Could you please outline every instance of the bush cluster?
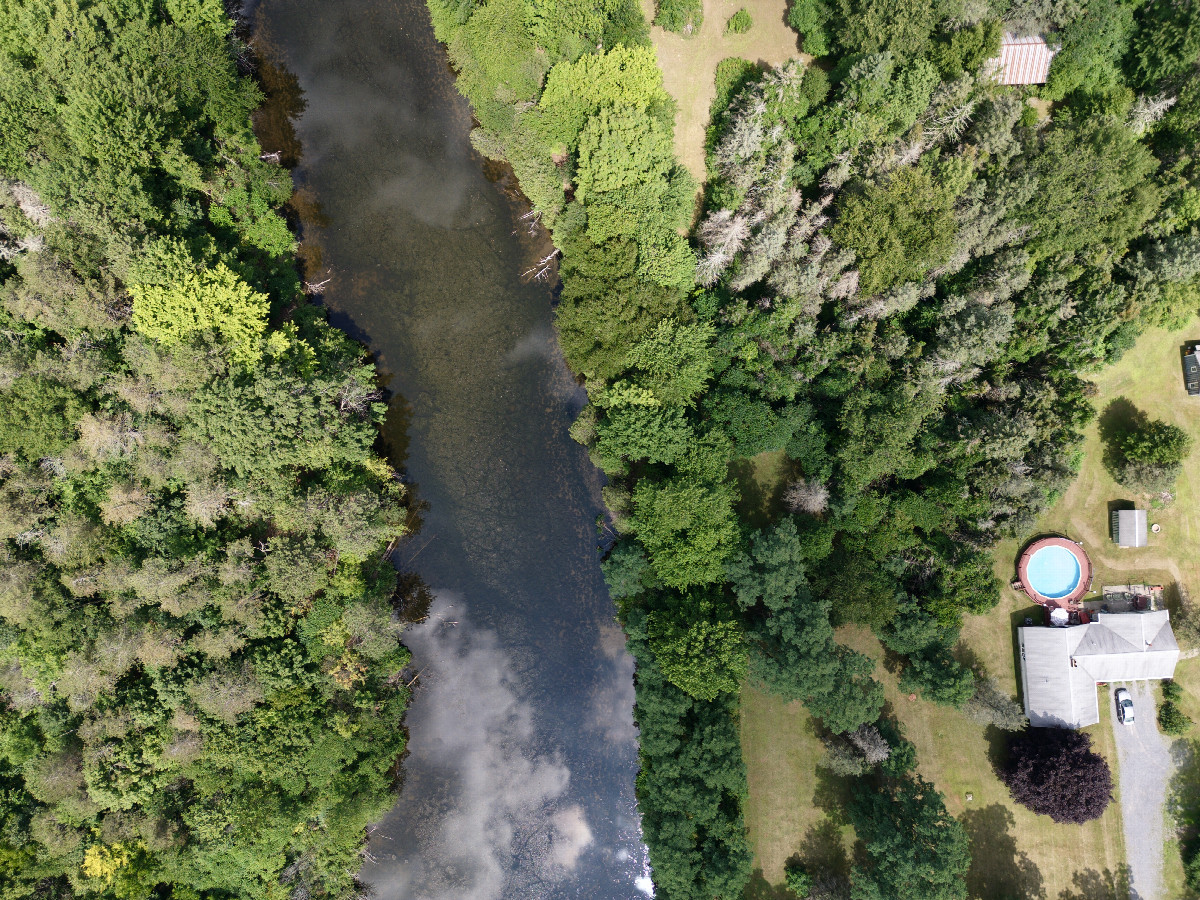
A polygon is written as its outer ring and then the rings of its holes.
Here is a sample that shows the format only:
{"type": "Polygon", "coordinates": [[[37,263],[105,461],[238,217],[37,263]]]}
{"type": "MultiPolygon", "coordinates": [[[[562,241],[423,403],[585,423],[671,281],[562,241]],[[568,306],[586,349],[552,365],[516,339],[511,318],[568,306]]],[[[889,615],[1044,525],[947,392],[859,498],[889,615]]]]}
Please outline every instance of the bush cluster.
{"type": "Polygon", "coordinates": [[[733,14],[727,22],[725,30],[725,34],[743,34],[749,31],[753,23],[750,13],[743,7],[733,14]]]}
{"type": "Polygon", "coordinates": [[[1172,736],[1181,736],[1187,733],[1194,722],[1180,709],[1179,704],[1183,697],[1183,691],[1181,686],[1173,680],[1163,681],[1161,686],[1163,699],[1158,708],[1158,722],[1161,729],[1165,734],[1172,736]]]}
{"type": "Polygon", "coordinates": [[[688,36],[698,32],[703,20],[703,7],[702,0],[657,0],[654,24],[667,30],[688,36]]]}

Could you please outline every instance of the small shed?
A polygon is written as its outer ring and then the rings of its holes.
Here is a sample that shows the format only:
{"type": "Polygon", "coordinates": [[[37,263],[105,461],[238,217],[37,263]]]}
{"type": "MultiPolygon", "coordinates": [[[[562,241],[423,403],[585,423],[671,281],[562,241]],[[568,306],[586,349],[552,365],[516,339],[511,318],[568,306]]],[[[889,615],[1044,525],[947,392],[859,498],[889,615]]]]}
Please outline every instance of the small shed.
{"type": "Polygon", "coordinates": [[[1200,395],[1200,346],[1188,346],[1183,357],[1183,365],[1185,380],[1185,387],[1189,395],[1194,396],[1200,395]]]}
{"type": "Polygon", "coordinates": [[[1148,546],[1148,531],[1147,510],[1134,510],[1117,510],[1112,513],[1111,523],[1112,541],[1122,548],[1136,548],[1148,546]]]}
{"type": "Polygon", "coordinates": [[[997,62],[1001,84],[1007,85],[1021,85],[1044,84],[1047,80],[1051,63],[1058,49],[1048,45],[1042,36],[1036,35],[1020,37],[1007,33],[1002,37],[1000,56],[997,62]]]}

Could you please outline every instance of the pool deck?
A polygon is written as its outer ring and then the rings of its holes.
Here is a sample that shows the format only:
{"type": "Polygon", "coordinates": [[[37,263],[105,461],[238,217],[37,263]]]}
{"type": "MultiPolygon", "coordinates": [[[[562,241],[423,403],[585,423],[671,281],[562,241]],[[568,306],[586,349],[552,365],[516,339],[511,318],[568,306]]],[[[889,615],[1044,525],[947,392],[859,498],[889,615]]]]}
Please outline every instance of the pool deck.
{"type": "Polygon", "coordinates": [[[1077,611],[1081,609],[1079,600],[1090,591],[1093,577],[1093,569],[1089,558],[1080,544],[1060,536],[1054,536],[1035,540],[1026,547],[1019,558],[1017,568],[1018,575],[1017,586],[1027,594],[1035,603],[1050,608],[1060,608],[1070,611],[1077,611]],[[1078,561],[1080,573],[1079,582],[1072,591],[1061,597],[1048,597],[1038,592],[1031,586],[1028,575],[1029,563],[1036,552],[1049,547],[1061,547],[1068,550],[1078,561]]]}

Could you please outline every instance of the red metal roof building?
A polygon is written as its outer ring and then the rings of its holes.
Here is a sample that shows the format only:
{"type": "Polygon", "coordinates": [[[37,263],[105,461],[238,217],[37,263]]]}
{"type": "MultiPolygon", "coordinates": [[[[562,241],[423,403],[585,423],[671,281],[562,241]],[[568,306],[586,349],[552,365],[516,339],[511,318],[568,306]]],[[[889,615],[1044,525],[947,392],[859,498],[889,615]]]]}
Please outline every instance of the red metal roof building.
{"type": "Polygon", "coordinates": [[[1050,66],[1057,49],[1050,47],[1041,36],[1017,37],[1011,34],[1005,34],[1002,39],[1000,56],[998,62],[1000,80],[1003,85],[1019,85],[1042,84],[1046,82],[1050,66]]]}

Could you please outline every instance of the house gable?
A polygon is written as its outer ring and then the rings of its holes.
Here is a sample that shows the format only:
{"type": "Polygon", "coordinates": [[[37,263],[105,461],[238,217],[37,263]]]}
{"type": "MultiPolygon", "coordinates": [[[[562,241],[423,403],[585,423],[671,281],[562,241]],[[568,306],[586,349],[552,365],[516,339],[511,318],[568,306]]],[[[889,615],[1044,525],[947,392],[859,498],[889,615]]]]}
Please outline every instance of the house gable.
{"type": "Polygon", "coordinates": [[[1100,721],[1096,683],[1171,678],[1179,657],[1179,649],[1170,626],[1168,612],[1161,610],[1144,613],[1097,614],[1097,622],[1069,627],[1028,627],[1018,629],[1024,707],[1031,724],[1038,727],[1085,727],[1100,721]]]}

